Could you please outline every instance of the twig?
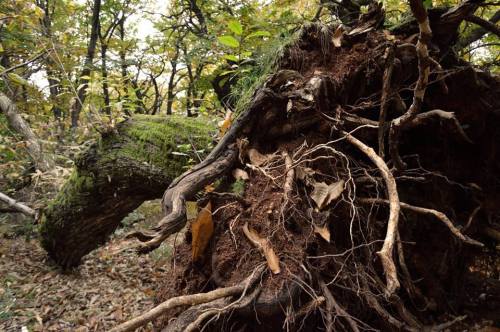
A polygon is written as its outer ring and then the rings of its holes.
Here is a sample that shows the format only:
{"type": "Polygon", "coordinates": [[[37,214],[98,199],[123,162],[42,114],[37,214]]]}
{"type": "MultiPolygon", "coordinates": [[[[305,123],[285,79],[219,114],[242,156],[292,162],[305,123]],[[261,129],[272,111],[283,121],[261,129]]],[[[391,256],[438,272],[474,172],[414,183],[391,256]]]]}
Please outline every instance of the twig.
{"type": "Polygon", "coordinates": [[[6,69],[1,72],[0,71],[0,76],[2,76],[14,70],[25,66],[37,60],[46,54],[47,54],[48,51],[46,50],[44,51],[30,59],[24,62],[11,67],[6,69]]]}
{"type": "Polygon", "coordinates": [[[427,87],[431,61],[429,59],[428,44],[432,37],[432,33],[426,9],[425,9],[421,0],[410,0],[410,7],[418,23],[420,32],[418,41],[416,46],[418,61],[418,69],[419,73],[414,92],[412,103],[406,113],[395,119],[391,122],[390,133],[389,148],[391,156],[396,168],[401,169],[406,168],[406,165],[399,155],[399,138],[401,129],[411,122],[415,116],[419,113],[421,108],[427,87]]]}
{"type": "Polygon", "coordinates": [[[19,212],[29,216],[35,217],[37,212],[33,209],[21,203],[20,203],[13,199],[2,193],[0,193],[0,201],[4,202],[10,207],[18,211],[19,212]]]}
{"type": "Polygon", "coordinates": [[[132,331],[150,322],[165,313],[166,311],[179,306],[191,306],[209,302],[218,299],[226,297],[233,296],[240,294],[246,289],[257,282],[263,271],[263,267],[259,267],[243,282],[234,286],[217,289],[209,292],[175,297],[168,300],[155,307],[149,311],[141,315],[119,325],[110,330],[110,332],[121,332],[132,331]]]}
{"type": "MultiPolygon", "coordinates": [[[[482,247],[485,245],[480,242],[470,238],[460,232],[460,231],[451,221],[445,214],[439,211],[432,209],[425,208],[411,205],[406,203],[400,202],[401,208],[409,210],[415,212],[423,214],[432,215],[441,221],[448,227],[452,234],[456,236],[459,239],[466,243],[477,246],[482,247]]],[[[377,198],[358,198],[359,202],[369,204],[391,204],[388,200],[377,198]]]]}
{"type": "Polygon", "coordinates": [[[478,25],[484,29],[500,37],[500,27],[499,27],[494,23],[483,19],[479,17],[474,15],[471,15],[467,17],[466,16],[465,20],[473,23],[478,25]]]}
{"type": "Polygon", "coordinates": [[[378,126],[378,140],[379,156],[384,160],[385,150],[384,137],[386,128],[386,124],[385,124],[388,106],[391,98],[389,98],[391,91],[391,83],[394,64],[395,51],[394,50],[394,45],[392,42],[386,49],[384,57],[385,59],[385,67],[383,75],[383,86],[382,91],[380,112],[378,126]]]}
{"type": "Polygon", "coordinates": [[[396,182],[386,163],[381,157],[376,154],[374,150],[353,136],[345,132],[342,132],[345,136],[348,142],[355,146],[361,151],[378,167],[385,182],[390,206],[390,210],[386,235],[382,249],[377,253],[380,257],[386,278],[386,296],[389,297],[399,288],[400,284],[397,275],[396,267],[393,258],[393,249],[397,232],[399,219],[400,205],[396,182]]]}

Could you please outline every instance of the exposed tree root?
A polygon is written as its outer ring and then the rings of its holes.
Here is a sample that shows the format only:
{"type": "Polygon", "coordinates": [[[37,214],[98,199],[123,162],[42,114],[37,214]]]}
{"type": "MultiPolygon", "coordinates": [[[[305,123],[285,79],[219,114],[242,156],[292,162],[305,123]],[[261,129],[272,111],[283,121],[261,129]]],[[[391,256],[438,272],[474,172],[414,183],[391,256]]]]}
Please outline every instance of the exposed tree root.
{"type": "MultiPolygon", "coordinates": [[[[415,206],[401,202],[399,202],[400,206],[404,209],[419,213],[433,215],[449,228],[452,234],[462,241],[469,244],[481,247],[485,246],[481,242],[474,240],[463,234],[459,230],[444,213],[431,209],[420,207],[415,206]]],[[[375,204],[379,204],[381,203],[386,204],[390,204],[391,201],[377,198],[361,198],[358,200],[362,203],[375,204]]]]}
{"type": "Polygon", "coordinates": [[[455,287],[466,271],[458,256],[488,245],[473,238],[485,231],[485,216],[496,216],[497,209],[484,202],[494,191],[496,162],[488,156],[497,154],[498,147],[489,141],[500,121],[495,114],[500,88],[495,80],[473,71],[455,70],[460,62],[451,56],[441,64],[429,57],[429,47],[440,47],[447,53],[450,45],[434,45],[430,26],[438,36],[456,28],[477,6],[468,2],[442,14],[428,16],[420,1],[410,2],[420,31],[416,47],[404,31],[392,37],[375,29],[381,11],[373,6],[358,27],[345,33],[341,48],[329,45],[335,28],[317,24],[304,27],[298,40],[287,48],[277,62],[277,69],[255,93],[252,102],[207,159],[174,181],[164,195],[166,216],[153,232],[136,234],[144,243],[139,247],[145,251],[157,247],[165,238],[186,223],[184,202],[218,178],[216,191],[207,195],[213,207],[214,235],[202,258],[193,264],[189,239],[176,247],[168,277],[158,296],[160,302],[172,297],[249,283],[243,279],[266,260],[271,271],[251,293],[239,288],[240,299],[210,297],[185,310],[164,312],[148,317],[167,331],[210,329],[214,331],[237,329],[252,331],[279,329],[314,331],[323,328],[328,331],[399,330],[415,331],[441,329],[443,320],[459,321],[448,316],[451,298],[456,299],[455,287]],[[249,175],[243,186],[228,175],[235,169],[243,170],[249,175]],[[460,99],[464,89],[474,90],[478,97],[469,104],[460,99]],[[469,162],[471,157],[482,161],[483,174],[479,174],[469,162]],[[476,78],[469,89],[459,75],[476,78]],[[391,158],[384,159],[384,151],[388,146],[391,158]],[[438,219],[446,228],[439,227],[432,219],[438,219]]]}
{"type": "Polygon", "coordinates": [[[263,271],[263,268],[257,268],[245,281],[240,284],[233,286],[214,290],[210,292],[189,295],[172,298],[164,302],[147,312],[115,327],[109,332],[121,332],[132,331],[147,324],[167,311],[173,308],[181,306],[191,306],[206,303],[220,299],[242,294],[243,294],[259,280],[263,271]]]}
{"type": "Polygon", "coordinates": [[[387,231],[382,249],[377,253],[381,259],[384,270],[387,285],[386,292],[386,296],[389,297],[399,288],[400,284],[397,275],[397,270],[393,258],[394,245],[398,228],[400,205],[398,192],[396,182],[391,172],[382,158],[376,154],[376,152],[365,144],[351,135],[345,132],[342,134],[346,135],[346,140],[355,146],[365,154],[378,168],[385,182],[390,208],[389,219],[387,225],[387,231]]]}

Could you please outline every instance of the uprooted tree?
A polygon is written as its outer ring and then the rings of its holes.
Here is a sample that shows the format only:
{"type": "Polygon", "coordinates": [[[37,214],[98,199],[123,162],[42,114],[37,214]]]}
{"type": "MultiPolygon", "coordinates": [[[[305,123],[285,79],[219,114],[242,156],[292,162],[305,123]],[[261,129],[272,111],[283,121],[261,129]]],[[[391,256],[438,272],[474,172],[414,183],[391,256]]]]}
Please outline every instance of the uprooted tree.
{"type": "MultiPolygon", "coordinates": [[[[255,89],[252,99],[217,145],[203,161],[171,182],[163,197],[165,216],[153,230],[134,233],[139,252],[150,252],[186,224],[186,200],[192,199],[209,184],[215,184],[215,191],[204,194],[198,205],[210,209],[213,232],[208,245],[199,257],[193,255],[189,233],[186,242],[177,245],[169,275],[158,294],[159,305],[152,310],[117,327],[113,331],[129,331],[153,321],[167,331],[192,331],[201,328],[255,330],[270,328],[345,330],[379,329],[420,331],[424,328],[443,329],[463,318],[442,315],[451,312],[460,312],[464,299],[461,290],[469,261],[482,250],[489,237],[499,236],[493,223],[498,223],[499,150],[500,84],[497,78],[473,68],[453,53],[460,23],[472,16],[481,1],[467,1],[454,8],[426,11],[421,1],[411,0],[413,18],[389,31],[382,29],[384,11],[375,3],[349,30],[317,23],[308,25],[298,31],[296,40],[284,47],[265,83],[255,89]],[[244,192],[230,192],[235,182],[244,185],[244,192]]],[[[137,186],[138,196],[150,186],[168,182],[144,183],[140,185],[128,178],[126,186],[137,186]]],[[[67,247],[54,242],[49,252],[68,257],[67,247]]],[[[98,208],[94,218],[105,210],[116,211],[124,198],[119,196],[115,205],[98,208]]],[[[75,233],[67,233],[65,242],[78,238],[75,233]]],[[[65,257],[55,255],[63,265],[68,262],[65,257]]],[[[107,220],[97,222],[106,230],[107,220]]],[[[78,227],[80,234],[87,224],[78,227]]]]}

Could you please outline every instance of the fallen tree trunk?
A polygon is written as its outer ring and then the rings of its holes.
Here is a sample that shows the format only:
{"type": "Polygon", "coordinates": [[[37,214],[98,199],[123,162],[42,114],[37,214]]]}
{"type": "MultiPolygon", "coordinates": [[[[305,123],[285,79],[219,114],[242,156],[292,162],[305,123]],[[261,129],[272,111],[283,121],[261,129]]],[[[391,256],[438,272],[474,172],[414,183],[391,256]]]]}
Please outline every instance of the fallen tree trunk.
{"type": "Polygon", "coordinates": [[[190,150],[207,150],[211,144],[212,128],[207,120],[202,118],[188,118],[173,116],[166,117],[154,116],[136,116],[116,126],[116,130],[102,135],[98,141],[93,143],[77,159],[74,171],[54,200],[50,203],[43,213],[40,226],[43,246],[54,260],[64,268],[78,265],[82,257],[104,242],[120,223],[123,218],[146,200],[158,198],[173,179],[183,172],[190,158],[196,158],[190,150]]]}

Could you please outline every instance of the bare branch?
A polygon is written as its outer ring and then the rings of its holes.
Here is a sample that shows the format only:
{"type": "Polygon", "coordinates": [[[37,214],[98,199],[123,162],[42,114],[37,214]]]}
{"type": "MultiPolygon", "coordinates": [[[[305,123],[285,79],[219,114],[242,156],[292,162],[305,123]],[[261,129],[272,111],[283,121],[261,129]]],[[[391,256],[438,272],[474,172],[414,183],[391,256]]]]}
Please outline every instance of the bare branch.
{"type": "Polygon", "coordinates": [[[247,289],[253,285],[259,280],[264,269],[262,265],[253,271],[253,272],[246,280],[239,284],[234,286],[217,289],[209,292],[175,297],[164,302],[147,312],[141,315],[119,325],[110,330],[110,332],[121,332],[132,331],[152,321],[160,316],[170,309],[181,306],[191,306],[209,302],[222,298],[238,295],[242,293],[247,289]]]}
{"type": "Polygon", "coordinates": [[[29,216],[35,217],[36,215],[36,211],[29,207],[21,203],[20,203],[13,199],[2,193],[0,193],[0,201],[4,202],[10,207],[16,210],[17,211],[29,216]]]}

